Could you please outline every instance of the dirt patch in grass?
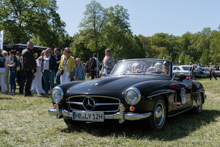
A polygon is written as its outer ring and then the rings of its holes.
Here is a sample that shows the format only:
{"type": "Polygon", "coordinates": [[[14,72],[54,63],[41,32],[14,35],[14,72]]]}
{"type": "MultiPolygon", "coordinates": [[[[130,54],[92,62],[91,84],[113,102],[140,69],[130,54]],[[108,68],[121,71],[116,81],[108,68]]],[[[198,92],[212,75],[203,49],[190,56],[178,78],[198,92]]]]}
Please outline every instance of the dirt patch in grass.
{"type": "Polygon", "coordinates": [[[216,98],[211,98],[215,100],[220,100],[220,97],[214,97],[216,98]]]}

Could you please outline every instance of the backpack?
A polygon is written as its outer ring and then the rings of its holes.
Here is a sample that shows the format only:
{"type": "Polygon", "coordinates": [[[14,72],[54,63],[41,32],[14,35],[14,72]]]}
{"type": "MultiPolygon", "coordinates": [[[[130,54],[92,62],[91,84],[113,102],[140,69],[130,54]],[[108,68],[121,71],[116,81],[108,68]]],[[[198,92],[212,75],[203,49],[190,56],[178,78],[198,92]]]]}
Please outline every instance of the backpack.
{"type": "Polygon", "coordinates": [[[97,66],[96,63],[96,62],[95,58],[91,57],[88,62],[88,70],[90,71],[95,70],[96,66],[97,66]]]}

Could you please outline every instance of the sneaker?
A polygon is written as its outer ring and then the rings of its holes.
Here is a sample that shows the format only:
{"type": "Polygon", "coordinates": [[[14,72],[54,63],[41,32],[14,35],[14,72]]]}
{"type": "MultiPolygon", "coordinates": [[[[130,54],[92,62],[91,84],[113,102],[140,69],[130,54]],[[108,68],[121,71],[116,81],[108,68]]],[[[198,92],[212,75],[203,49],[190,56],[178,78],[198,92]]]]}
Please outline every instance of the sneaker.
{"type": "Polygon", "coordinates": [[[13,92],[9,92],[8,95],[13,95],[13,92]]]}

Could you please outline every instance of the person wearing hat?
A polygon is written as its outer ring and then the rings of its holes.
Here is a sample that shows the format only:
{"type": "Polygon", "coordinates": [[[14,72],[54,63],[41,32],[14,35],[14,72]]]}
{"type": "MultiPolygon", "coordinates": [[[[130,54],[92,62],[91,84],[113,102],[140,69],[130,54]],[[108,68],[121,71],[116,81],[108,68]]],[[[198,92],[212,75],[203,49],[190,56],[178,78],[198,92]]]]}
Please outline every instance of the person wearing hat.
{"type": "Polygon", "coordinates": [[[210,81],[213,75],[214,76],[216,81],[217,79],[215,73],[215,67],[211,61],[210,66],[210,81]]]}
{"type": "Polygon", "coordinates": [[[169,71],[170,63],[169,61],[164,61],[163,64],[164,73],[165,75],[169,75],[169,71]]]}

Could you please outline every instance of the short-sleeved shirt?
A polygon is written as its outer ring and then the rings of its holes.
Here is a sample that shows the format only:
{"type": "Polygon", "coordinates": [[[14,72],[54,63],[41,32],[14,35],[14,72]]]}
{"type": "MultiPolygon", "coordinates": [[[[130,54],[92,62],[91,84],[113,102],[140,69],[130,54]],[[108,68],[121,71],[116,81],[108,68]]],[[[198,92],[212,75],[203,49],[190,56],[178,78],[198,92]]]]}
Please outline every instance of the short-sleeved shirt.
{"type": "Polygon", "coordinates": [[[10,65],[11,65],[15,63],[15,67],[9,67],[11,68],[15,68],[16,70],[17,64],[18,60],[17,62],[17,57],[15,55],[11,60],[10,65]]]}

